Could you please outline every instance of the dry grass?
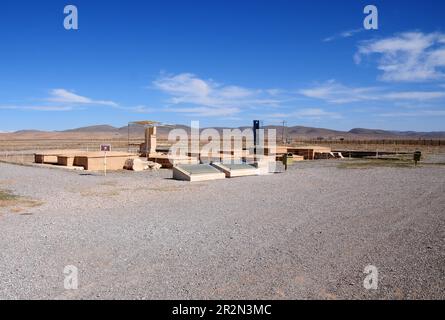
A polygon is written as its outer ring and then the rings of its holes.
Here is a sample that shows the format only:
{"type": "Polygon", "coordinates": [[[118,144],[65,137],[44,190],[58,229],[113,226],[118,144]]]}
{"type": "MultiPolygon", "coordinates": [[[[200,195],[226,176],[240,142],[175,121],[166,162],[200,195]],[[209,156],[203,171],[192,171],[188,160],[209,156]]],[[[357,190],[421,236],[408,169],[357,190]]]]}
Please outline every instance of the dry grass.
{"type": "Polygon", "coordinates": [[[341,169],[369,169],[378,167],[401,168],[415,168],[414,162],[409,160],[389,159],[365,159],[367,160],[346,161],[336,166],[341,169]]]}
{"type": "Polygon", "coordinates": [[[22,208],[31,208],[39,206],[43,204],[43,202],[25,198],[15,195],[9,191],[5,190],[0,190],[0,208],[11,208],[10,211],[18,213],[23,211],[24,209],[22,208]]]}
{"type": "Polygon", "coordinates": [[[386,145],[378,144],[370,144],[362,143],[364,144],[342,143],[323,143],[321,142],[316,145],[330,147],[334,150],[344,150],[367,151],[390,152],[402,153],[407,152],[411,153],[415,151],[421,151],[423,155],[428,154],[436,154],[445,153],[445,145],[437,146],[411,145],[404,145],[400,144],[396,145],[392,144],[384,144],[386,145]]]}
{"type": "Polygon", "coordinates": [[[0,190],[0,201],[11,201],[16,199],[17,197],[18,196],[14,195],[8,191],[4,190],[0,190]]]}
{"type": "Polygon", "coordinates": [[[397,155],[399,156],[386,156],[378,158],[367,158],[351,160],[346,160],[338,165],[337,167],[341,169],[367,169],[379,167],[402,168],[414,168],[418,167],[441,166],[445,166],[445,162],[434,162],[428,161],[428,157],[422,157],[422,160],[415,166],[414,162],[410,156],[397,155]]]}

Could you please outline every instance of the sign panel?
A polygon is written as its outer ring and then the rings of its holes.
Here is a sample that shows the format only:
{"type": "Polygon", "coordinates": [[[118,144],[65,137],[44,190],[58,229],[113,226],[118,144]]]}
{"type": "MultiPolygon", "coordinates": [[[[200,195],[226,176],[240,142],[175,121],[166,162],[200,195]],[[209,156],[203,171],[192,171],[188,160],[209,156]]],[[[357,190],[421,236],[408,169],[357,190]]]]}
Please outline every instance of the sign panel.
{"type": "Polygon", "coordinates": [[[111,152],[111,144],[104,144],[100,145],[100,150],[103,152],[111,152]]]}

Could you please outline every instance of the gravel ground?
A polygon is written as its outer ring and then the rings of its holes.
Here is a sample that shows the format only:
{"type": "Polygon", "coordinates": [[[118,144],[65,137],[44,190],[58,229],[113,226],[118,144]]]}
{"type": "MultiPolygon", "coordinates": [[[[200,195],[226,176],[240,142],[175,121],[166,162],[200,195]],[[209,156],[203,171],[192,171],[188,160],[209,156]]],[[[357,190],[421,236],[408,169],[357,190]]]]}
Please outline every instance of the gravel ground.
{"type": "Polygon", "coordinates": [[[20,166],[0,163],[0,188],[43,202],[43,205],[12,213],[10,208],[0,208],[0,299],[319,299],[445,299],[445,166],[426,165],[415,168],[338,169],[338,161],[316,161],[295,164],[286,173],[257,177],[248,177],[190,184],[172,180],[171,171],[147,172],[116,172],[103,176],[89,173],[20,166]],[[63,269],[67,264],[78,267],[79,285],[78,290],[65,290],[63,269]],[[378,290],[367,290],[363,287],[364,269],[369,264],[378,268],[378,290]]]}

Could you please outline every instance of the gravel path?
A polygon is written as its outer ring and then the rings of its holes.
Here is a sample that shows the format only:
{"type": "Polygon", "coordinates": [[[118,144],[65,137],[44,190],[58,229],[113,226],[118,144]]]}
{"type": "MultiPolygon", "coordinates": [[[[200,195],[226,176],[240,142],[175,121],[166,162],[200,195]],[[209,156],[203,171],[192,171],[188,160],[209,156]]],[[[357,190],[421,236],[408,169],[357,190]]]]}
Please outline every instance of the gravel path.
{"type": "Polygon", "coordinates": [[[248,177],[190,184],[172,180],[170,171],[133,173],[129,172],[110,173],[105,177],[89,173],[0,164],[0,189],[9,189],[17,194],[44,202],[42,206],[24,209],[19,213],[0,207],[0,299],[80,299],[222,299],[344,299],[410,299],[445,299],[445,166],[422,166],[414,168],[337,169],[338,161],[317,161],[296,164],[286,173],[257,177],[248,177]],[[63,270],[66,265],[75,265],[79,271],[79,289],[65,291],[63,270]],[[376,266],[379,273],[378,290],[367,290],[363,287],[364,269],[368,265],[376,266]]]}

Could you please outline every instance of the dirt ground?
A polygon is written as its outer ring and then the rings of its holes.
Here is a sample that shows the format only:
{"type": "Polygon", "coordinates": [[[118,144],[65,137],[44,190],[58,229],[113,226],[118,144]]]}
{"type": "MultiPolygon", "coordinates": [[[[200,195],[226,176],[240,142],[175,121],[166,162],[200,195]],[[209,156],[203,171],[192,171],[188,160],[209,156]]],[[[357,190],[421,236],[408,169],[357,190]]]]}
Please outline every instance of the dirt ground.
{"type": "Polygon", "coordinates": [[[0,163],[0,189],[5,197],[17,202],[0,207],[0,298],[9,299],[201,299],[445,299],[445,175],[444,156],[439,155],[418,166],[378,165],[368,160],[323,160],[295,163],[287,172],[268,176],[248,177],[196,183],[173,181],[170,169],[151,172],[112,172],[105,177],[100,174],[13,165],[0,163]],[[66,265],[78,268],[79,287],[75,290],[64,289],[66,265]],[[378,269],[378,286],[376,290],[364,288],[365,268],[371,265],[378,269]],[[21,200],[34,201],[36,205],[28,206],[21,204],[21,200]]]}

